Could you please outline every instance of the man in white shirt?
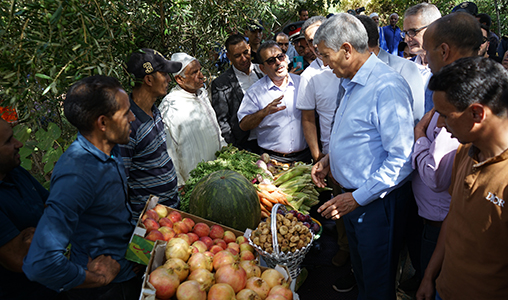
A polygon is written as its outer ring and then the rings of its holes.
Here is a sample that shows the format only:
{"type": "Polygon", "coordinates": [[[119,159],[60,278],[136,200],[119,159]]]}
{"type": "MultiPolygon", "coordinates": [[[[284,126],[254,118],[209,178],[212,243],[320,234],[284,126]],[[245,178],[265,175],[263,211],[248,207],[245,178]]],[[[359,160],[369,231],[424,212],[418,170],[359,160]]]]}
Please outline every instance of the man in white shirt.
{"type": "Polygon", "coordinates": [[[221,134],[220,128],[204,87],[204,79],[199,61],[185,53],[174,53],[170,60],[183,63],[181,70],[173,74],[178,85],[163,99],[159,107],[165,124],[166,137],[169,156],[173,158],[179,185],[183,185],[189,178],[190,171],[194,169],[199,162],[214,160],[216,151],[220,150],[226,144],[221,134]]]}
{"type": "Polygon", "coordinates": [[[236,147],[254,152],[258,152],[258,148],[256,140],[248,140],[250,131],[244,131],[240,129],[237,115],[238,109],[246,91],[264,75],[259,68],[258,64],[251,63],[251,50],[249,45],[241,34],[233,34],[226,40],[225,45],[227,51],[226,55],[233,65],[211,83],[211,99],[213,108],[216,114],[217,120],[220,126],[222,135],[227,143],[231,143],[236,147]]]}
{"type": "Polygon", "coordinates": [[[257,137],[261,151],[265,152],[277,160],[283,162],[290,162],[299,161],[310,162],[310,152],[307,146],[301,125],[301,112],[296,107],[297,92],[300,80],[299,76],[288,73],[286,56],[275,41],[268,41],[261,45],[258,51],[258,57],[261,62],[260,68],[266,75],[253,85],[246,93],[238,111],[238,119],[242,130],[253,130],[257,137]]]}
{"type": "Polygon", "coordinates": [[[422,47],[424,34],[428,25],[441,17],[439,10],[435,5],[424,2],[408,8],[404,14],[403,30],[401,33],[405,41],[408,45],[411,53],[417,55],[414,61],[417,65],[423,78],[424,85],[426,85],[431,75],[431,72],[427,65],[426,54],[425,50],[422,47]]]}

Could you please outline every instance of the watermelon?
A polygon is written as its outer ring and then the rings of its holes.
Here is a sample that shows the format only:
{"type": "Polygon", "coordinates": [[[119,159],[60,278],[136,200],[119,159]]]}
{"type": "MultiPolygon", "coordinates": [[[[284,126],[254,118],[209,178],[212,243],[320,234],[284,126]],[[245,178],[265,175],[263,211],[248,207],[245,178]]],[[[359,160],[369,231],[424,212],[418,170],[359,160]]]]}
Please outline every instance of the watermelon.
{"type": "Polygon", "coordinates": [[[237,172],[229,170],[219,170],[204,177],[197,183],[192,192],[189,202],[189,212],[195,215],[244,232],[247,228],[254,229],[258,226],[261,218],[261,212],[258,195],[255,188],[244,176],[237,172]]]}

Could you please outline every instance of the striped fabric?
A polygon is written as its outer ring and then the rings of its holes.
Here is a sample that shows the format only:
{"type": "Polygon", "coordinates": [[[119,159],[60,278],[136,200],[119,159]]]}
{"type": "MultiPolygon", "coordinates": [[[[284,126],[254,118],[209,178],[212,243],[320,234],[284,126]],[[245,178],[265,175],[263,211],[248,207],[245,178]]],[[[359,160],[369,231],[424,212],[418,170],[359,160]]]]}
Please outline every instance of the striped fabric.
{"type": "Polygon", "coordinates": [[[121,145],[121,152],[126,170],[126,174],[128,178],[129,197],[135,219],[139,218],[139,213],[142,211],[149,196],[154,195],[160,198],[159,203],[173,207],[177,207],[179,202],[177,190],[177,179],[175,169],[172,160],[167,153],[166,140],[166,136],[163,123],[160,112],[154,105],[152,109],[153,118],[147,115],[132,99],[130,94],[131,111],[136,115],[136,120],[131,123],[131,131],[129,144],[121,145]]]}

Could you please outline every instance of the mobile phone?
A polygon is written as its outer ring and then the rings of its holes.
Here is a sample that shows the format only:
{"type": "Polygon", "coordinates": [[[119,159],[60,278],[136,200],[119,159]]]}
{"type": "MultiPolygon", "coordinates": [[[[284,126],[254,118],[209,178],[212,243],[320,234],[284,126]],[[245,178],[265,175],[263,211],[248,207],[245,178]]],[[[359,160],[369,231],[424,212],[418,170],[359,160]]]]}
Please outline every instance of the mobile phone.
{"type": "Polygon", "coordinates": [[[298,68],[294,71],[298,71],[303,70],[303,56],[297,56],[293,57],[293,68],[298,68]]]}

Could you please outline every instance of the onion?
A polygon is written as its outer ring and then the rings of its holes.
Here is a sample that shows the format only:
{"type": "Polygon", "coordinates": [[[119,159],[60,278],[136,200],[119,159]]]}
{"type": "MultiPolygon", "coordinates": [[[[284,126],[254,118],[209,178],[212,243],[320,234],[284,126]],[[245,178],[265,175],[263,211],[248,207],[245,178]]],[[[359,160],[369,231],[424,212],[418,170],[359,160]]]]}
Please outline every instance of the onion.
{"type": "Polygon", "coordinates": [[[265,162],[262,160],[258,160],[256,163],[256,165],[260,168],[264,170],[267,170],[267,166],[265,162]]]}
{"type": "Polygon", "coordinates": [[[166,259],[173,258],[179,258],[183,260],[185,262],[189,259],[190,255],[192,252],[192,250],[189,245],[184,239],[180,238],[174,238],[169,241],[168,241],[165,252],[166,259]]]}
{"type": "Polygon", "coordinates": [[[235,293],[239,292],[241,290],[245,287],[246,281],[246,272],[240,267],[238,263],[234,263],[234,264],[222,266],[216,271],[215,278],[217,283],[225,283],[230,285],[233,289],[235,293]]]}
{"type": "Polygon", "coordinates": [[[193,280],[189,280],[191,281],[186,281],[181,284],[178,288],[176,294],[178,300],[206,300],[207,296],[205,291],[203,290],[198,282],[193,280]]]}
{"type": "Polygon", "coordinates": [[[265,163],[269,163],[270,161],[270,157],[267,153],[263,153],[261,156],[261,158],[265,163]]]}
{"type": "Polygon", "coordinates": [[[191,273],[187,279],[190,280],[194,280],[198,282],[204,290],[208,292],[208,291],[213,284],[215,284],[215,279],[214,274],[209,271],[205,269],[197,269],[191,273]]]}
{"type": "Polygon", "coordinates": [[[173,271],[179,278],[181,283],[182,282],[187,278],[187,277],[189,273],[189,268],[188,264],[183,261],[182,259],[176,258],[171,258],[167,260],[163,266],[164,268],[173,270],[173,271]]]}
{"type": "Polygon", "coordinates": [[[247,280],[246,284],[246,288],[252,290],[258,294],[261,298],[263,300],[267,297],[270,290],[270,288],[268,284],[262,279],[258,277],[252,277],[247,280]]]}
{"type": "Polygon", "coordinates": [[[255,292],[252,290],[247,288],[242,290],[236,295],[236,299],[239,300],[262,300],[260,296],[255,292]]]}

